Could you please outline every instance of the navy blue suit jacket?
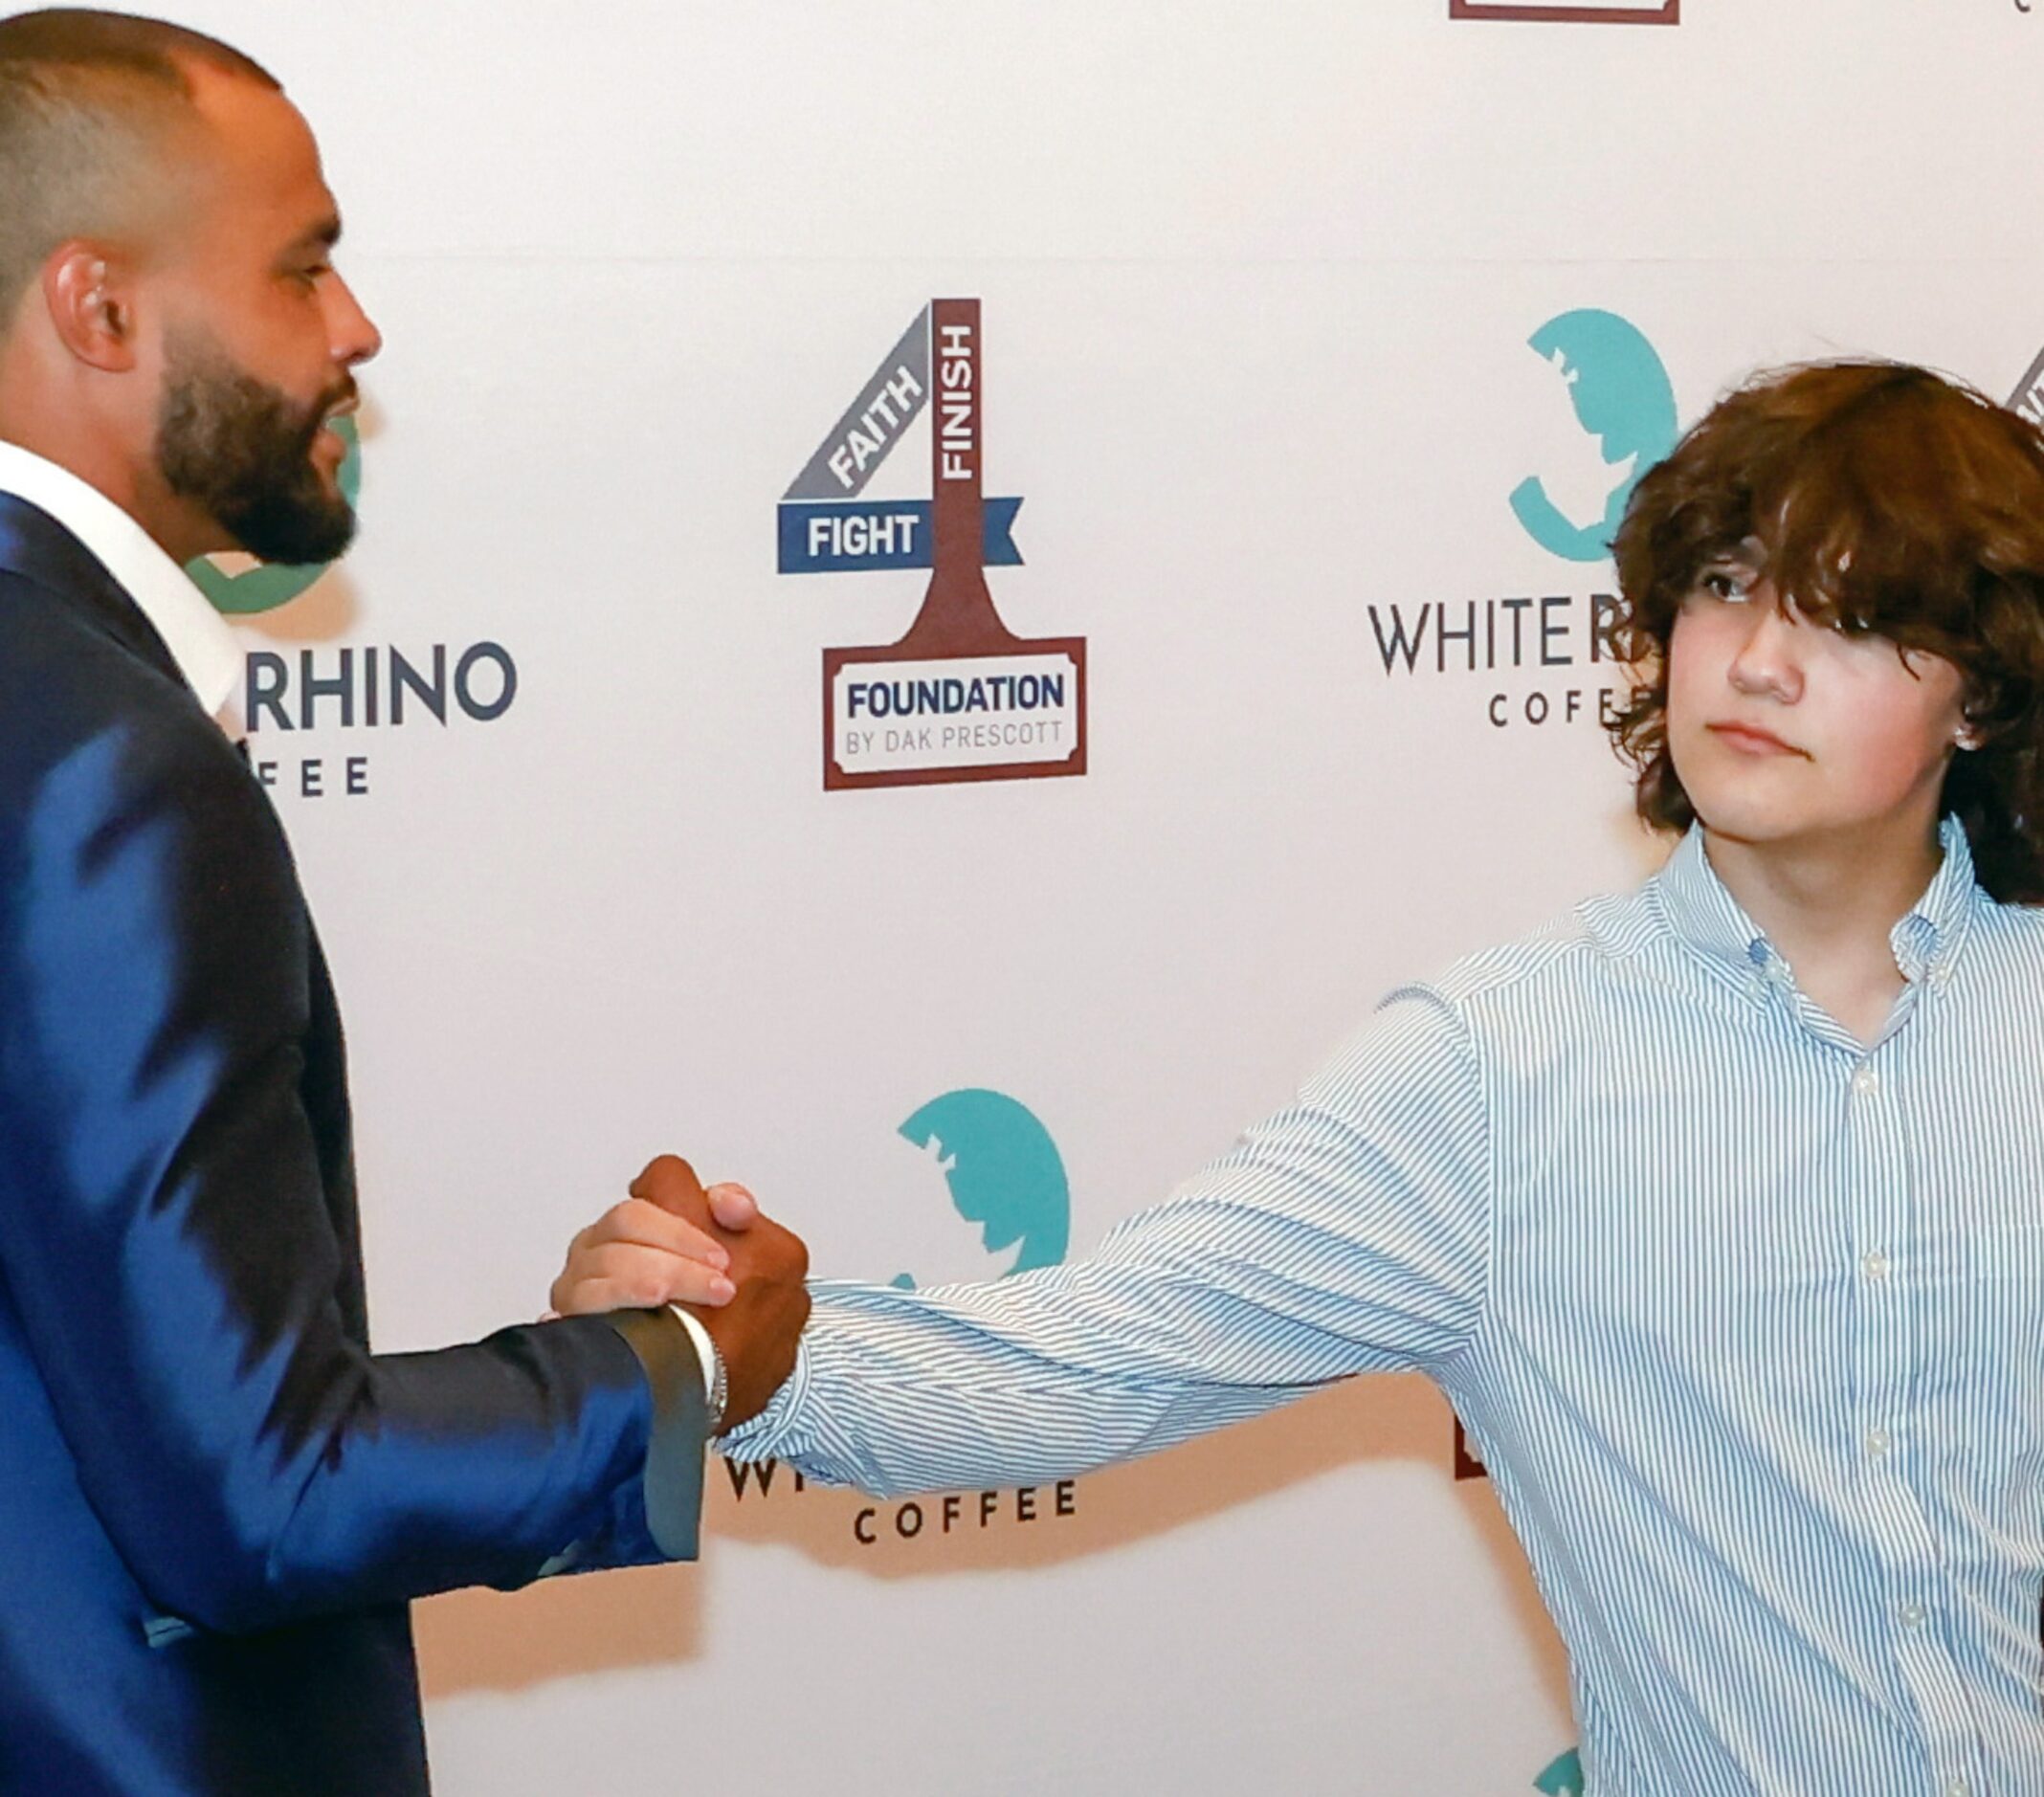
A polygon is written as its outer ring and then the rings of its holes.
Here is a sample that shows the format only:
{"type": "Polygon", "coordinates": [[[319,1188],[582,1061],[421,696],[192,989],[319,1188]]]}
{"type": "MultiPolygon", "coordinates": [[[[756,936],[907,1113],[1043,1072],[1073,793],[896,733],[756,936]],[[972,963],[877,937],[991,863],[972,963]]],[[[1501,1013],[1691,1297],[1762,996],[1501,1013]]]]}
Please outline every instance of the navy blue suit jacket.
{"type": "Polygon", "coordinates": [[[382,1358],[368,1353],[341,1023],[288,848],[266,793],[190,692],[147,620],[76,539],[38,510],[0,494],[0,1792],[46,1797],[411,1797],[427,1784],[407,1599],[466,1584],[516,1586],[544,1571],[646,1563],[693,1552],[702,1441],[702,1387],[685,1335],[671,1317],[642,1314],[509,1329],[476,1345],[382,1358]]]}

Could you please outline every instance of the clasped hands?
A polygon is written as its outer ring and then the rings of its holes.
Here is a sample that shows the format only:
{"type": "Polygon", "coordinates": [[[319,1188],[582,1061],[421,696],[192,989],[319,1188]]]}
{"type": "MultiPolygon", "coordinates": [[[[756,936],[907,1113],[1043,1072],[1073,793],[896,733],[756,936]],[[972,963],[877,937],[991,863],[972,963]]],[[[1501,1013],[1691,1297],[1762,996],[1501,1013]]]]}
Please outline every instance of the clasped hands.
{"type": "Polygon", "coordinates": [[[723,1182],[704,1188],[687,1162],[667,1154],[654,1160],[629,1187],[629,1196],[575,1237],[550,1296],[554,1310],[564,1316],[679,1303],[701,1322],[724,1363],[727,1386],[722,1429],[733,1429],[762,1410],[793,1368],[798,1342],[809,1314],[807,1250],[799,1238],[763,1214],[751,1194],[742,1186],[723,1182]]]}

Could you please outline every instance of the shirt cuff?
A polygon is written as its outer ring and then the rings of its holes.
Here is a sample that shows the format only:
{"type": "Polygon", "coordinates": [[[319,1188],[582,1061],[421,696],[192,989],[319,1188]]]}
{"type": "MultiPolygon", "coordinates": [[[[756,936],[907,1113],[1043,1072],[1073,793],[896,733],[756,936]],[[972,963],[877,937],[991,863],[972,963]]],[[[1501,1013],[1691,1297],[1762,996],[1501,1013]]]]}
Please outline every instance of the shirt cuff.
{"type": "Polygon", "coordinates": [[[713,1398],[716,1382],[716,1369],[719,1358],[718,1352],[704,1325],[694,1316],[677,1304],[670,1304],[669,1308],[685,1329],[695,1349],[700,1371],[706,1406],[713,1398]]]}
{"type": "Polygon", "coordinates": [[[640,1362],[650,1384],[653,1410],[642,1486],[647,1526],[657,1548],[671,1560],[693,1560],[699,1551],[705,1448],[708,1434],[705,1373],[689,1332],[656,1310],[610,1312],[604,1320],[623,1337],[640,1362]]]}
{"type": "Polygon", "coordinates": [[[795,1438],[812,1377],[811,1343],[820,1319],[813,1313],[811,1323],[797,1342],[795,1367],[770,1402],[758,1415],[717,1438],[718,1451],[728,1459],[751,1461],[793,1455],[799,1444],[795,1438]]]}

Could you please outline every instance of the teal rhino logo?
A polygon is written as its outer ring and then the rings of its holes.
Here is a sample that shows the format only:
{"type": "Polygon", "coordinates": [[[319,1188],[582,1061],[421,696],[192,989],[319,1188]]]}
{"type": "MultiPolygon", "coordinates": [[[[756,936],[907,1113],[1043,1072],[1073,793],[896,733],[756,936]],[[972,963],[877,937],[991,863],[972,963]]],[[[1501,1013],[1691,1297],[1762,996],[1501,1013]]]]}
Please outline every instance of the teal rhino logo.
{"type": "Polygon", "coordinates": [[[1576,523],[1552,501],[1540,477],[1528,477],[1511,494],[1511,508],[1530,536],[1548,552],[1581,564],[1605,558],[1639,476],[1673,451],[1678,433],[1673,387],[1661,358],[1645,336],[1626,319],[1605,310],[1582,309],[1557,316],[1535,331],[1528,344],[1561,372],[1581,428],[1594,439],[1612,478],[1603,517],[1589,524],[1576,523]]]}
{"type": "MultiPolygon", "coordinates": [[[[186,571],[220,613],[235,616],[256,615],[276,610],[302,594],[326,572],[331,564],[292,565],[264,563],[238,574],[230,574],[203,556],[188,565],[186,571]]],[[[334,420],[333,428],[345,441],[348,450],[337,476],[340,490],[351,507],[357,502],[361,489],[362,456],[356,418],[350,413],[334,420]]]]}
{"type": "Polygon", "coordinates": [[[1534,1782],[1534,1788],[1549,1797],[1584,1797],[1586,1782],[1578,1752],[1571,1750],[1555,1760],[1534,1782]]]}
{"type": "MultiPolygon", "coordinates": [[[[1008,1275],[1061,1263],[1069,1247],[1070,1197],[1066,1172],[1055,1143],[1040,1120],[1025,1105],[1000,1093],[980,1088],[950,1092],[922,1106],[899,1127],[900,1135],[937,1158],[959,1215],[982,1228],[984,1244],[990,1254],[1018,1249],[1008,1275]]],[[[899,1287],[914,1284],[905,1273],[894,1281],[899,1287]]]]}

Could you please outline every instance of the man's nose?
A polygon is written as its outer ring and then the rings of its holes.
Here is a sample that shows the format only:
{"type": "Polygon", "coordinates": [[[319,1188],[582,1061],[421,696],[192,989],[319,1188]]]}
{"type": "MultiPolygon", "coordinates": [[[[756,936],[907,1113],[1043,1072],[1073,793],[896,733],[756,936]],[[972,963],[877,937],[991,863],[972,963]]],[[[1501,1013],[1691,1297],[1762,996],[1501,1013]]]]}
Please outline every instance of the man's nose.
{"type": "Polygon", "coordinates": [[[344,278],[335,273],[328,286],[330,348],[334,361],[351,368],[374,358],[382,348],[382,335],[344,278]]]}

